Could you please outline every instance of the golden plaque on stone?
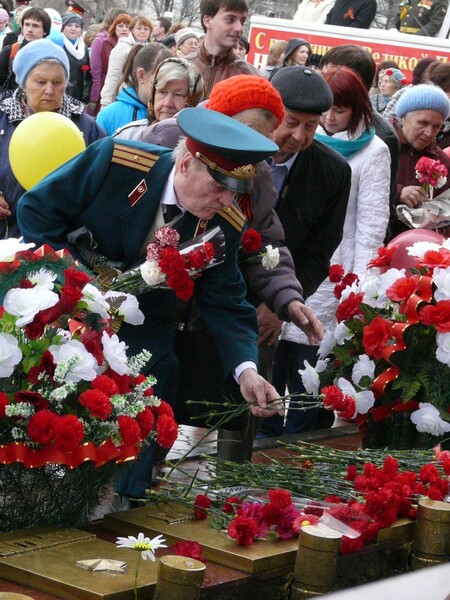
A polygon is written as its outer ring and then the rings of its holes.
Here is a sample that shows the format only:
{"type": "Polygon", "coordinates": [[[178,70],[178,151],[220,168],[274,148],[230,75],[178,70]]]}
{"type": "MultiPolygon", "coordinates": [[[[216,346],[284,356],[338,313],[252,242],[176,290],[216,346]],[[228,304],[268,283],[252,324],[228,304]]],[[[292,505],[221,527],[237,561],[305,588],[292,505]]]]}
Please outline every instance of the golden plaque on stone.
{"type": "MultiPolygon", "coordinates": [[[[132,549],[119,548],[113,543],[98,539],[93,534],[74,529],[36,528],[0,534],[0,573],[3,578],[22,584],[26,582],[29,587],[49,593],[68,600],[134,600],[133,584],[139,553],[132,549]]],[[[151,561],[140,561],[138,584],[139,597],[153,597],[156,584],[156,564],[151,561]]]]}
{"type": "Polygon", "coordinates": [[[240,546],[223,531],[212,528],[207,520],[194,520],[192,508],[175,502],[150,504],[140,508],[106,515],[103,522],[104,526],[122,536],[127,535],[136,535],[141,532],[150,537],[161,534],[165,537],[168,547],[177,541],[186,540],[196,541],[204,547],[203,556],[208,560],[249,573],[272,572],[291,569],[295,563],[298,544],[298,539],[269,541],[259,540],[250,546],[240,546]]]}

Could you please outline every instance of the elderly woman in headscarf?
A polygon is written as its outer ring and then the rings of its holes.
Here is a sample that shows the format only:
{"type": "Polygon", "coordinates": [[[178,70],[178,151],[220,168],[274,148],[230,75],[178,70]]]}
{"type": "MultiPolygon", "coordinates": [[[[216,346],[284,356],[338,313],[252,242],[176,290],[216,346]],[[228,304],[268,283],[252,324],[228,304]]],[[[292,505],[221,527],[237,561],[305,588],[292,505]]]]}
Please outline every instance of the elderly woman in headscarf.
{"type": "Polygon", "coordinates": [[[70,119],[81,130],[86,146],[107,134],[96,124],[95,120],[84,113],[84,105],[66,94],[70,67],[68,59],[63,49],[47,39],[41,39],[27,45],[17,53],[13,64],[13,68],[19,87],[13,91],[7,91],[0,96],[0,135],[2,142],[0,146],[0,226],[0,238],[17,237],[20,233],[16,220],[16,205],[24,190],[12,172],[9,160],[9,146],[11,138],[18,125],[31,114],[47,111],[56,112],[70,119]]]}
{"type": "MultiPolygon", "coordinates": [[[[450,113],[450,101],[446,93],[438,86],[426,84],[421,84],[412,87],[402,95],[396,106],[397,118],[392,120],[395,129],[400,141],[400,155],[397,179],[397,205],[405,205],[410,208],[414,208],[429,199],[427,189],[417,180],[416,167],[419,158],[426,157],[441,162],[450,171],[450,157],[437,145],[436,138],[450,113]]],[[[393,236],[409,228],[397,219],[392,224],[392,232],[393,236]]],[[[450,189],[450,177],[439,190],[438,194],[450,189]]]]}
{"type": "Polygon", "coordinates": [[[146,141],[141,139],[141,134],[148,126],[152,126],[159,122],[172,117],[183,108],[196,106],[204,99],[204,85],[202,76],[196,66],[191,62],[183,58],[171,57],[162,61],[154,73],[153,83],[148,105],[148,118],[144,120],[131,122],[115,133],[114,137],[146,141]]]}

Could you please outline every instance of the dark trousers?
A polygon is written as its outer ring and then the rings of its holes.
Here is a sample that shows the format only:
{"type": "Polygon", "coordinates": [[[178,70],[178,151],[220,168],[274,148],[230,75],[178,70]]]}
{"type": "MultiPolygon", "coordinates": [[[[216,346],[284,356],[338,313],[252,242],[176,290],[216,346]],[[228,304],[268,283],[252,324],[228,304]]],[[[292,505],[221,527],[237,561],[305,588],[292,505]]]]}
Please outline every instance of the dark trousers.
{"type": "MultiPolygon", "coordinates": [[[[152,481],[152,470],[158,454],[162,449],[157,445],[155,441],[151,441],[148,445],[143,448],[139,454],[138,458],[130,463],[129,467],[123,469],[116,479],[115,484],[115,491],[120,494],[134,498],[145,498],[145,491],[150,488],[152,481]]],[[[155,387],[155,395],[161,399],[166,401],[174,407],[178,377],[178,361],[174,353],[169,353],[160,361],[154,365],[149,370],[157,379],[157,383],[155,387]]]]}
{"type": "MultiPolygon", "coordinates": [[[[306,393],[298,370],[304,367],[304,360],[308,361],[310,365],[315,366],[317,359],[317,346],[312,346],[281,340],[278,344],[275,354],[273,372],[273,384],[280,396],[286,395],[286,389],[290,394],[299,393],[306,393]]],[[[268,437],[296,433],[331,427],[334,420],[333,412],[322,409],[311,409],[304,411],[293,408],[288,410],[285,426],[283,417],[277,415],[264,419],[258,432],[268,437]]],[[[300,397],[301,402],[309,401],[309,397],[300,397]]],[[[315,403],[315,398],[310,400],[315,403]]]]}

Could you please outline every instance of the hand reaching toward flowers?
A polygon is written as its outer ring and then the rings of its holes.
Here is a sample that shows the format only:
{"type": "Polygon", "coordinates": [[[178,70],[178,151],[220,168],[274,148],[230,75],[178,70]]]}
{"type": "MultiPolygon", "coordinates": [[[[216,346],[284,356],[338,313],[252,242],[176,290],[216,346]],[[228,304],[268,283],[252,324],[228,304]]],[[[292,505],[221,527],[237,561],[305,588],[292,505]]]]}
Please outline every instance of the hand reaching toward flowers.
{"type": "Polygon", "coordinates": [[[400,192],[399,203],[404,204],[411,208],[415,207],[421,202],[427,199],[428,195],[424,187],[420,186],[405,186],[400,192]]]}
{"type": "Polygon", "coordinates": [[[288,303],[287,310],[290,320],[306,334],[310,345],[318,345],[323,338],[324,332],[322,324],[315,314],[313,310],[309,307],[297,300],[288,303]]]}
{"type": "Polygon", "coordinates": [[[284,411],[271,410],[267,409],[267,401],[271,401],[277,399],[279,395],[274,387],[262,377],[258,374],[256,370],[252,368],[247,368],[240,375],[239,380],[240,390],[244,398],[251,406],[250,410],[254,416],[261,417],[268,417],[277,413],[283,415],[284,411]]]}

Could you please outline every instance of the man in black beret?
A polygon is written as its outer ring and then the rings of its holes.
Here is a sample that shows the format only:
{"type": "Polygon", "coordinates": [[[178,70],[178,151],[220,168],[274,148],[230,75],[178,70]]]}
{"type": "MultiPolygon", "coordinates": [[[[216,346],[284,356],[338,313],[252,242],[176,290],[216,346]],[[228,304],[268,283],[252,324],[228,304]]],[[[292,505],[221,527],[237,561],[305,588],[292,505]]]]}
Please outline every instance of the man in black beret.
{"type": "MultiPolygon", "coordinates": [[[[302,285],[305,300],[316,291],[318,287],[328,275],[331,257],[341,240],[351,182],[351,170],[346,160],[336,152],[313,138],[322,114],[333,105],[333,96],[330,88],[321,75],[307,67],[296,66],[281,68],[270,81],[281,95],[285,110],[284,119],[272,136],[273,141],[280,147],[271,160],[273,180],[278,193],[277,212],[285,231],[285,243],[293,257],[297,277],[302,285]]],[[[283,395],[287,385],[290,391],[298,391],[298,369],[303,367],[304,360],[314,363],[317,346],[308,346],[312,356],[299,356],[299,344],[282,340],[278,345],[275,356],[273,382],[279,393],[283,395]]],[[[260,437],[283,434],[283,418],[276,415],[264,421],[260,429],[260,437]]],[[[302,421],[301,430],[321,428],[324,424],[315,410],[296,411],[302,421]]],[[[274,329],[278,326],[275,315],[265,308],[265,317],[268,323],[272,322],[274,329]]],[[[262,311],[259,312],[259,323],[261,327],[262,311]]]]}

